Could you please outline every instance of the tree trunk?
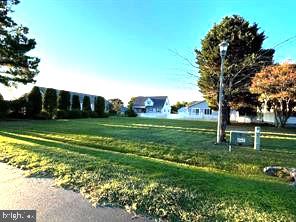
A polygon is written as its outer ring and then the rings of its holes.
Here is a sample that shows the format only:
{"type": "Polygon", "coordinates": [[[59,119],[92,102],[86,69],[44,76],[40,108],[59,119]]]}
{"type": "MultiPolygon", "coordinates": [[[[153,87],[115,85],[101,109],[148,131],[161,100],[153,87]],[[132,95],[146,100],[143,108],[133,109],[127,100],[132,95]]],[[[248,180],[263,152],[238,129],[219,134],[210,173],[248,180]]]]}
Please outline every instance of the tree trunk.
{"type": "Polygon", "coordinates": [[[226,121],[227,125],[230,125],[231,124],[230,119],[230,113],[231,109],[227,104],[226,111],[227,111],[226,118],[227,118],[226,120],[227,122],[226,121]]]}

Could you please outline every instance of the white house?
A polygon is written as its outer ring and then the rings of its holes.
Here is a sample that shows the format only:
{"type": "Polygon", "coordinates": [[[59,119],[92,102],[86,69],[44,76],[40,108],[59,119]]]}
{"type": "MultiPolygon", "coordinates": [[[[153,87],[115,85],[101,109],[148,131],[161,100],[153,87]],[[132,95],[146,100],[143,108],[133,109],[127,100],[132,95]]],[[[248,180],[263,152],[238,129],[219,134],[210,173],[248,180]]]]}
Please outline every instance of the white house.
{"type": "Polygon", "coordinates": [[[136,98],[133,106],[133,110],[141,117],[162,117],[164,118],[171,113],[171,106],[169,100],[167,96],[152,96],[148,97],[140,96],[136,98]]]}
{"type": "Polygon", "coordinates": [[[186,107],[181,107],[178,111],[178,115],[180,118],[187,119],[196,119],[213,120],[217,120],[218,116],[218,112],[215,111],[210,108],[205,100],[201,101],[195,101],[191,103],[186,107]]]}
{"type": "MultiPolygon", "coordinates": [[[[270,110],[267,109],[267,105],[265,104],[264,108],[262,109],[261,118],[263,122],[274,124],[276,123],[274,111],[272,109],[270,110]]],[[[287,123],[287,125],[296,125],[296,116],[294,115],[292,115],[292,116],[288,118],[287,123]]]]}

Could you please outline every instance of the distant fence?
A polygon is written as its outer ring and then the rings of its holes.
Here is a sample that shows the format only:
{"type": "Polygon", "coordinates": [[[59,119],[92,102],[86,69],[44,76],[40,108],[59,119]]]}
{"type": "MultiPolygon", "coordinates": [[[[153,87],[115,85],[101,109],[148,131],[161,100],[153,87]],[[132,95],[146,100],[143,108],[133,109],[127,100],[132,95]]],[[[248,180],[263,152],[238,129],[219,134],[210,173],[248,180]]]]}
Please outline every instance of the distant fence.
{"type": "Polygon", "coordinates": [[[217,116],[205,115],[192,115],[176,114],[172,114],[154,113],[138,113],[139,118],[140,117],[151,118],[157,118],[174,119],[192,120],[200,120],[213,121],[217,121],[217,116]]]}

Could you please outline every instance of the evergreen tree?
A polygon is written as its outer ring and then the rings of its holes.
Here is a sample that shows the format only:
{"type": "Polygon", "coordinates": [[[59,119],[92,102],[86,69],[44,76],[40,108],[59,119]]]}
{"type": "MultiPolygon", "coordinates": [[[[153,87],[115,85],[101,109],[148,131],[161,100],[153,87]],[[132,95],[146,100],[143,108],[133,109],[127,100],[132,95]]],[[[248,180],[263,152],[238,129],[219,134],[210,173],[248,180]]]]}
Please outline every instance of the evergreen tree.
{"type": "Polygon", "coordinates": [[[26,54],[30,51],[35,48],[36,43],[34,39],[31,39],[26,36],[28,33],[28,28],[20,25],[20,26],[15,23],[9,15],[12,11],[11,7],[19,3],[19,0],[0,0],[0,19],[1,23],[0,30],[1,35],[0,42],[0,65],[1,69],[0,80],[0,84],[3,84],[7,86],[13,85],[17,83],[22,83],[24,84],[34,82],[34,78],[39,72],[37,68],[40,60],[38,58],[29,56],[26,54]]]}
{"type": "Polygon", "coordinates": [[[70,92],[62,90],[59,92],[58,101],[58,108],[59,110],[68,111],[70,108],[71,103],[70,100],[70,92]]]}
{"type": "Polygon", "coordinates": [[[56,111],[57,107],[57,94],[56,90],[51,88],[47,88],[44,95],[43,106],[44,110],[48,112],[51,119],[53,117],[56,111]]]}
{"type": "Polygon", "coordinates": [[[6,102],[1,94],[0,95],[0,118],[4,118],[6,115],[8,110],[8,106],[7,101],[6,102]]]}
{"type": "Polygon", "coordinates": [[[103,117],[105,113],[105,101],[104,97],[99,96],[95,98],[95,112],[97,113],[99,117],[103,117]]]}
{"type": "Polygon", "coordinates": [[[27,114],[28,117],[31,117],[35,116],[41,112],[42,108],[42,96],[39,87],[34,86],[30,93],[29,93],[28,97],[27,114]]]}
{"type": "Polygon", "coordinates": [[[84,96],[83,101],[83,111],[87,112],[91,112],[91,110],[90,97],[88,96],[84,96]]]}
{"type": "Polygon", "coordinates": [[[80,100],[78,95],[73,95],[72,97],[72,101],[71,110],[76,110],[80,111],[81,109],[80,100]]]}
{"type": "Polygon", "coordinates": [[[130,117],[136,117],[137,115],[133,109],[133,108],[135,101],[136,97],[132,97],[128,103],[127,116],[130,117]]]}
{"type": "MultiPolygon", "coordinates": [[[[199,88],[211,108],[217,110],[218,104],[219,81],[221,60],[219,50],[219,44],[224,40],[228,41],[229,45],[225,59],[224,68],[224,102],[222,110],[222,124],[225,132],[226,125],[230,118],[230,107],[238,110],[252,107],[254,109],[258,104],[257,95],[251,94],[249,90],[252,77],[263,67],[267,65],[272,64],[274,51],[273,49],[262,49],[263,42],[266,38],[264,32],[259,32],[258,24],[251,24],[240,16],[235,15],[230,17],[225,17],[219,24],[215,24],[202,41],[202,46],[201,50],[195,50],[196,54],[196,60],[199,70],[200,77],[198,81],[199,88]]],[[[223,133],[223,137],[225,138],[225,133],[223,133]]]]}

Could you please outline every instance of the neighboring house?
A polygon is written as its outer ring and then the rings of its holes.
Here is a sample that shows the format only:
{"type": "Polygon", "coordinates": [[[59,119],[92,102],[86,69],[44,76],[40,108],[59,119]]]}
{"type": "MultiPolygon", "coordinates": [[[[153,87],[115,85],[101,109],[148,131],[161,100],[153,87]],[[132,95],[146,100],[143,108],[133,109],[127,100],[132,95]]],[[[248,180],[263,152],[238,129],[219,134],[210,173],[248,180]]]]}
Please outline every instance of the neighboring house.
{"type": "Polygon", "coordinates": [[[165,117],[170,114],[171,110],[171,106],[169,100],[167,96],[154,96],[146,97],[140,96],[135,98],[135,103],[134,101],[133,110],[139,115],[137,116],[148,117],[165,117]]]}
{"type": "Polygon", "coordinates": [[[181,107],[178,111],[178,115],[180,118],[189,119],[198,119],[213,120],[217,120],[218,116],[218,112],[214,111],[210,108],[205,100],[201,101],[197,101],[191,102],[188,106],[184,107],[181,107]]]}
{"type": "MultiPolygon", "coordinates": [[[[275,119],[275,115],[272,109],[268,111],[267,107],[266,103],[262,110],[261,115],[261,119],[263,122],[268,123],[275,124],[276,120],[275,119]]],[[[296,125],[296,115],[292,115],[287,121],[287,125],[296,125]]]]}
{"type": "MultiPolygon", "coordinates": [[[[89,96],[90,100],[91,106],[92,111],[94,111],[94,105],[95,97],[98,97],[95,95],[88,94],[73,92],[69,91],[70,95],[70,102],[72,102],[72,96],[74,95],[78,95],[79,97],[81,110],[82,108],[83,100],[84,96],[89,96]]],[[[105,112],[108,112],[109,110],[109,103],[105,98],[105,112]]],[[[39,87],[40,91],[42,95],[43,96],[47,88],[43,87],[39,87]]],[[[59,91],[61,90],[55,89],[57,93],[57,97],[59,95],[59,91]]]]}

